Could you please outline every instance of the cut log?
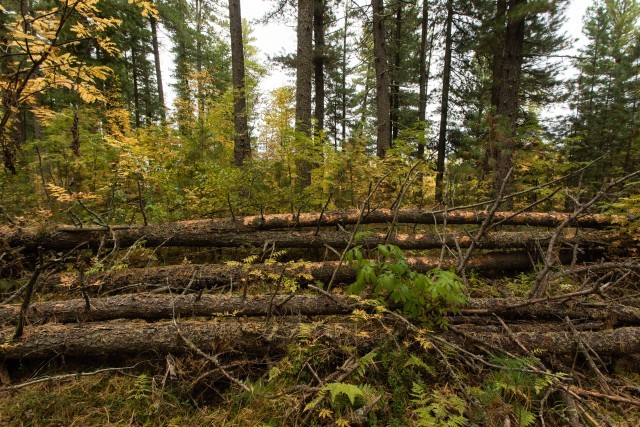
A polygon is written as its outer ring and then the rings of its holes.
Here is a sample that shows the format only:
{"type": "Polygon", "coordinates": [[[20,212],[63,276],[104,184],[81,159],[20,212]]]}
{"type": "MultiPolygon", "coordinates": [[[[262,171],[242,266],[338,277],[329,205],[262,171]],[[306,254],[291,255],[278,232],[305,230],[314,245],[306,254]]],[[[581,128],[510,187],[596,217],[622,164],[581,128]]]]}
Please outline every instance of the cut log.
{"type": "MultiPolygon", "coordinates": [[[[467,339],[451,334],[446,335],[451,341],[467,348],[477,345],[488,345],[510,351],[519,352],[519,347],[514,341],[514,337],[530,351],[535,352],[536,355],[555,354],[575,354],[577,347],[576,341],[572,332],[541,332],[532,331],[528,332],[515,332],[512,337],[508,334],[503,334],[476,332],[466,332],[467,339]]],[[[640,353],[640,328],[634,327],[625,327],[616,329],[593,332],[579,332],[580,340],[588,347],[600,355],[623,356],[640,353]]]]}
{"type": "MultiPolygon", "coordinates": [[[[91,308],[87,311],[85,299],[35,303],[30,306],[27,315],[28,323],[39,324],[50,322],[69,323],[87,321],[102,321],[118,319],[134,319],[155,320],[176,317],[254,316],[283,315],[302,315],[306,316],[347,314],[351,312],[350,306],[355,306],[356,302],[353,298],[336,296],[333,300],[326,296],[302,295],[279,296],[267,295],[255,295],[246,297],[221,295],[202,295],[197,300],[195,295],[177,296],[166,296],[142,294],[90,299],[91,308]]],[[[0,305],[0,324],[15,323],[20,311],[20,305],[0,305]]]]}
{"type": "Polygon", "coordinates": [[[609,325],[640,325],[640,308],[621,304],[594,304],[586,303],[582,304],[573,302],[562,304],[542,303],[522,306],[527,300],[512,298],[479,298],[477,299],[470,299],[466,308],[462,310],[462,315],[490,315],[495,314],[508,320],[519,319],[527,320],[534,319],[555,319],[559,321],[567,317],[574,320],[602,321],[609,325]]]}
{"type": "MultiPolygon", "coordinates": [[[[248,216],[235,218],[221,218],[206,220],[194,220],[152,225],[146,227],[118,225],[110,227],[113,232],[127,231],[141,235],[168,234],[166,230],[183,231],[202,230],[208,233],[223,232],[242,232],[262,230],[288,229],[323,226],[352,225],[357,223],[361,213],[356,210],[348,210],[319,213],[276,214],[248,216]]],[[[399,210],[396,215],[392,209],[376,209],[368,212],[362,217],[361,224],[389,224],[395,220],[395,224],[422,224],[429,225],[446,223],[455,225],[483,223],[487,216],[487,211],[463,211],[435,212],[407,209],[399,210]]],[[[493,222],[507,225],[545,227],[556,227],[572,215],[568,213],[550,212],[495,212],[493,222]]],[[[596,228],[600,229],[627,223],[627,216],[594,214],[592,215],[583,215],[571,222],[570,227],[596,228]]],[[[57,227],[58,231],[74,232],[79,231],[85,232],[94,231],[109,234],[109,230],[104,227],[91,226],[80,228],[62,225],[57,227]]],[[[5,236],[15,233],[17,229],[5,228],[0,230],[0,235],[5,236]]],[[[48,234],[52,231],[42,230],[48,234]]]]}
{"type": "MultiPolygon", "coordinates": [[[[229,265],[223,264],[177,265],[157,267],[121,269],[105,274],[98,274],[87,277],[91,290],[106,292],[111,290],[136,288],[142,289],[146,286],[168,286],[172,289],[183,289],[188,286],[192,289],[210,288],[233,285],[237,288],[243,278],[251,282],[269,280],[276,281],[284,269],[284,277],[296,279],[299,284],[303,285],[317,281],[327,283],[338,266],[337,260],[328,262],[310,262],[287,264],[278,263],[274,264],[229,265]]],[[[538,260],[535,253],[529,254],[525,252],[494,252],[473,256],[468,264],[467,270],[486,271],[520,271],[530,269],[538,260]]],[[[439,266],[439,257],[409,257],[407,260],[412,270],[424,273],[439,266]]],[[[338,270],[334,283],[352,283],[356,277],[356,271],[345,262],[338,270]]],[[[78,275],[71,273],[64,273],[52,276],[48,280],[49,285],[64,283],[75,283],[78,275]]],[[[457,260],[446,257],[440,267],[445,269],[457,266],[457,260]]],[[[562,262],[567,263],[571,262],[571,253],[561,252],[559,256],[562,262]]]]}
{"type": "MultiPolygon", "coordinates": [[[[0,332],[0,359],[46,359],[64,355],[74,357],[147,354],[184,353],[189,352],[172,321],[155,323],[133,322],[113,322],[78,325],[64,325],[52,324],[26,329],[24,336],[11,342],[12,329],[6,329],[0,332]]],[[[203,351],[214,353],[236,353],[262,356],[284,354],[288,346],[298,339],[301,322],[281,321],[214,320],[206,322],[180,321],[178,325],[184,336],[203,351]]],[[[385,331],[376,321],[363,325],[354,322],[321,324],[304,324],[305,335],[325,335],[333,346],[346,345],[369,348],[384,339],[395,339],[394,329],[385,331]]],[[[601,355],[626,355],[640,352],[640,328],[629,327],[597,332],[581,332],[580,337],[583,343],[601,355]]],[[[555,354],[573,354],[576,350],[576,344],[572,332],[521,332],[513,334],[517,340],[532,351],[542,351],[555,354]]],[[[448,332],[440,335],[458,345],[473,349],[480,342],[507,350],[518,351],[512,336],[487,333],[469,333],[467,339],[452,332],[448,332]]]]}
{"type": "MultiPolygon", "coordinates": [[[[135,244],[143,244],[149,247],[168,246],[197,247],[262,247],[273,244],[276,248],[324,248],[328,246],[339,249],[345,247],[350,238],[349,232],[329,231],[325,230],[319,233],[312,231],[260,231],[245,233],[212,230],[204,221],[187,222],[127,228],[115,228],[109,231],[77,228],[59,228],[49,231],[30,228],[20,228],[0,231],[0,241],[4,240],[12,247],[22,247],[31,251],[39,248],[57,250],[70,250],[76,248],[98,248],[103,240],[103,247],[128,247],[135,244]]],[[[385,233],[368,233],[359,242],[364,248],[375,248],[378,244],[389,243],[404,249],[430,249],[439,248],[444,244],[453,247],[457,244],[461,247],[468,247],[474,239],[469,233],[434,234],[393,234],[389,240],[385,233]]],[[[552,232],[499,232],[487,233],[475,247],[482,249],[535,248],[551,238],[552,232]]],[[[560,239],[574,245],[610,244],[615,239],[610,232],[577,232],[573,230],[565,230],[560,239]]]]}
{"type": "MultiPolygon", "coordinates": [[[[314,316],[323,315],[342,315],[351,313],[352,308],[368,309],[352,297],[336,295],[331,297],[310,295],[254,295],[246,297],[227,295],[202,295],[198,300],[195,295],[177,296],[164,296],[143,294],[100,298],[91,298],[89,311],[84,299],[35,303],[31,305],[27,313],[28,324],[40,324],[48,322],[68,323],[90,321],[103,321],[117,319],[133,319],[156,320],[177,317],[256,316],[283,315],[314,316]]],[[[625,325],[640,326],[640,308],[614,304],[594,307],[586,304],[577,304],[571,308],[558,304],[538,304],[516,308],[508,308],[524,301],[519,299],[470,299],[468,307],[462,310],[462,314],[469,316],[456,322],[477,323],[476,319],[481,316],[498,315],[508,320],[542,320],[561,321],[566,317],[579,321],[602,321],[610,327],[625,325]]],[[[20,309],[20,305],[0,305],[0,325],[16,323],[20,309]]]]}

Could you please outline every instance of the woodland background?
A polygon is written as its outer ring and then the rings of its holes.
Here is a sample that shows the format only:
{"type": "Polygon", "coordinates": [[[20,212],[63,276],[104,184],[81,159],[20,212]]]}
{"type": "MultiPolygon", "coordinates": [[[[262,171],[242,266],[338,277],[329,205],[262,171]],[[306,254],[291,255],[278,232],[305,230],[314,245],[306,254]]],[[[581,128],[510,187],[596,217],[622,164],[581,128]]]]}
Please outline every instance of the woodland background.
{"type": "Polygon", "coordinates": [[[568,0],[272,0],[264,21],[296,26],[296,53],[260,60],[250,23],[243,19],[239,0],[13,0],[0,5],[0,247],[0,420],[2,425],[496,425],[636,425],[640,419],[638,259],[640,200],[640,5],[637,0],[593,0],[584,19],[584,43],[574,56],[565,54],[572,41],[562,31],[568,0]],[[260,84],[274,64],[295,75],[295,85],[259,90],[260,84]],[[158,34],[169,36],[174,75],[164,76],[158,34]],[[168,106],[167,85],[176,99],[168,106]]]}

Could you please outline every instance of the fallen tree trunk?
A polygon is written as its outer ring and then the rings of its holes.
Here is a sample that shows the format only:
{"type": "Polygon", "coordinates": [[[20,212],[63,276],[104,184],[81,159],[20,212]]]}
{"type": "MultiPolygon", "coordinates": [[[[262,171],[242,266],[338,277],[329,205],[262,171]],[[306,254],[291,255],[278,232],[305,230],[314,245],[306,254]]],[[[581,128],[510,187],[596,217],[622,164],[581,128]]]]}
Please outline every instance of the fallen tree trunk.
{"type": "MultiPolygon", "coordinates": [[[[356,303],[355,299],[338,296],[333,300],[325,296],[303,295],[252,295],[248,297],[220,295],[201,295],[197,301],[195,295],[164,296],[145,294],[130,295],[90,299],[90,308],[87,309],[85,299],[35,303],[31,305],[27,313],[27,321],[32,324],[40,324],[50,322],[69,323],[85,321],[102,321],[118,319],[141,319],[148,320],[169,319],[173,317],[197,317],[236,316],[303,315],[308,316],[349,314],[356,303]]],[[[20,305],[0,305],[0,324],[15,323],[20,312],[20,305]]]]}
{"type": "Polygon", "coordinates": [[[514,298],[478,298],[469,300],[467,307],[461,310],[461,314],[470,316],[474,315],[483,316],[495,314],[508,320],[523,319],[549,319],[562,320],[566,317],[576,320],[602,321],[611,326],[618,325],[640,325],[640,308],[621,304],[599,304],[570,302],[566,304],[558,303],[541,303],[526,305],[530,300],[514,298]]]}
{"type": "MultiPolygon", "coordinates": [[[[142,288],[147,285],[156,286],[167,286],[173,289],[183,289],[188,286],[192,289],[209,288],[232,285],[237,288],[243,279],[252,282],[276,281],[284,270],[284,277],[296,279],[298,283],[302,285],[319,281],[327,284],[337,267],[338,269],[333,283],[350,283],[356,280],[356,271],[345,262],[338,268],[339,263],[335,261],[327,262],[310,262],[287,264],[278,263],[268,264],[229,265],[225,264],[173,265],[169,266],[123,269],[104,274],[97,274],[86,277],[91,289],[102,292],[126,288],[142,288]]],[[[471,257],[466,270],[487,271],[519,271],[529,269],[539,260],[535,253],[519,252],[495,252],[481,254],[471,257]]],[[[424,273],[439,266],[445,270],[457,266],[458,260],[451,258],[445,258],[441,265],[439,257],[410,257],[406,259],[412,270],[424,273]]],[[[75,283],[78,275],[70,272],[51,276],[48,280],[48,285],[75,283]]],[[[563,251],[558,256],[563,263],[571,263],[571,253],[563,251]]]]}
{"type": "MultiPolygon", "coordinates": [[[[106,323],[79,325],[63,325],[51,324],[27,329],[20,339],[11,342],[12,329],[0,332],[0,359],[43,359],[64,355],[72,357],[101,356],[152,353],[156,354],[189,352],[173,322],[146,323],[142,322],[110,322],[106,323]]],[[[288,346],[297,340],[301,323],[288,321],[275,322],[236,320],[216,320],[207,322],[181,321],[177,323],[183,335],[203,351],[213,353],[224,353],[231,352],[261,356],[284,354],[288,346]]],[[[392,330],[386,330],[375,321],[362,326],[354,322],[337,322],[319,325],[305,324],[305,334],[323,335],[334,345],[352,345],[370,347],[386,339],[394,339],[396,333],[392,330]]],[[[579,333],[581,341],[599,354],[614,355],[626,355],[640,352],[640,328],[621,328],[607,331],[579,333]]],[[[556,354],[570,354],[575,352],[577,345],[571,332],[553,332],[549,333],[521,332],[513,335],[521,344],[532,350],[542,350],[556,354]]],[[[469,333],[467,339],[450,331],[439,335],[454,343],[472,349],[480,342],[509,350],[518,349],[511,336],[498,334],[469,333]]]]}
{"type": "MultiPolygon", "coordinates": [[[[168,235],[172,230],[178,234],[185,232],[192,233],[195,229],[208,233],[231,232],[246,232],[264,230],[286,229],[356,224],[360,218],[360,212],[355,210],[318,213],[282,214],[256,215],[234,218],[220,218],[205,220],[194,220],[144,226],[136,226],[116,225],[109,228],[99,226],[79,227],[60,225],[53,230],[26,228],[0,228],[0,240],[9,240],[20,234],[31,235],[54,232],[77,233],[96,232],[107,236],[111,233],[123,233],[131,235],[168,235]]],[[[360,224],[386,224],[394,222],[398,224],[421,224],[428,225],[448,223],[453,225],[480,224],[487,219],[487,211],[464,211],[434,212],[419,210],[405,209],[395,212],[390,209],[375,209],[363,214],[360,224]]],[[[547,227],[556,227],[572,215],[570,213],[548,212],[495,212],[492,222],[504,225],[547,227]]],[[[570,227],[595,228],[600,229],[627,223],[628,217],[613,215],[592,214],[581,216],[570,223],[570,227]]]]}
{"type": "MultiPolygon", "coordinates": [[[[22,247],[29,251],[39,248],[57,250],[70,250],[75,248],[124,247],[140,244],[150,247],[167,246],[198,247],[262,247],[273,244],[276,248],[324,248],[328,246],[339,249],[344,248],[350,240],[350,233],[325,230],[319,233],[312,231],[258,231],[250,233],[212,231],[206,227],[206,222],[195,221],[188,222],[102,231],[91,229],[56,229],[49,232],[35,229],[13,229],[8,232],[0,233],[0,240],[4,239],[11,247],[22,247]]],[[[368,233],[358,243],[367,248],[375,248],[378,244],[389,243],[404,249],[430,249],[439,248],[443,245],[466,247],[472,244],[473,238],[469,233],[434,234],[394,234],[388,239],[386,233],[368,233]]],[[[529,248],[533,249],[549,240],[553,232],[496,232],[488,233],[477,242],[477,247],[487,249],[529,248]]],[[[601,244],[610,244],[614,239],[611,233],[594,231],[577,233],[573,230],[564,230],[560,239],[572,245],[601,244]]]]}
{"type": "MultiPolygon", "coordinates": [[[[336,295],[330,297],[322,295],[253,295],[245,297],[229,295],[201,295],[199,299],[193,295],[177,296],[164,296],[145,294],[138,294],[101,298],[91,298],[89,310],[84,299],[35,303],[31,305],[27,313],[27,321],[31,324],[40,324],[49,322],[67,323],[89,321],[102,321],[118,319],[136,319],[153,320],[183,317],[250,316],[292,315],[307,316],[350,314],[353,308],[365,309],[374,307],[360,304],[355,298],[336,295]]],[[[612,327],[616,325],[640,325],[640,308],[615,304],[592,307],[586,304],[579,304],[569,307],[558,304],[536,304],[515,308],[509,308],[527,301],[519,299],[471,299],[461,314],[469,316],[459,322],[475,323],[474,317],[498,315],[509,320],[550,320],[561,321],[566,317],[579,321],[601,321],[612,327]]],[[[0,305],[0,324],[15,324],[20,312],[20,305],[0,305]]]]}

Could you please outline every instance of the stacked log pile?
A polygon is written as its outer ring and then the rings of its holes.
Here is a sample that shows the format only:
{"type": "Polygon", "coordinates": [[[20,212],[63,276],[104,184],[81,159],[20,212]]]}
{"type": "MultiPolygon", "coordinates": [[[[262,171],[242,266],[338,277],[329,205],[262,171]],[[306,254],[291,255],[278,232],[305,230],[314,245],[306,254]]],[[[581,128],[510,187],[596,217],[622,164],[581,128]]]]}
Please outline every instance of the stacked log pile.
{"type": "MultiPolygon", "coordinates": [[[[273,215],[183,222],[143,226],[84,227],[54,226],[40,228],[0,227],[0,238],[5,248],[22,251],[26,255],[48,251],[65,251],[64,262],[69,266],[74,255],[90,249],[95,255],[140,244],[150,248],[170,247],[256,248],[264,253],[290,248],[321,249],[333,259],[287,263],[173,265],[120,269],[87,275],[82,267],[70,272],[43,274],[46,265],[41,260],[30,284],[3,298],[6,302],[0,306],[0,360],[96,355],[191,352],[194,345],[206,353],[229,352],[279,355],[298,337],[301,324],[310,324],[337,340],[356,340],[351,345],[370,345],[389,336],[389,329],[374,323],[362,325],[348,319],[354,309],[375,312],[378,308],[361,300],[345,296],[338,285],[351,283],[356,276],[353,267],[342,260],[345,248],[353,246],[354,234],[366,225],[368,231],[356,242],[366,249],[386,242],[412,252],[407,261],[417,271],[426,272],[435,267],[456,268],[462,275],[471,270],[507,271],[532,269],[536,263],[549,264],[549,276],[566,274],[557,266],[568,264],[566,275],[579,273],[584,277],[597,270],[608,282],[586,280],[582,290],[572,294],[534,299],[471,299],[461,313],[451,313],[447,320],[453,328],[436,336],[471,351],[481,342],[510,352],[522,347],[560,354],[574,354],[580,341],[601,354],[616,355],[640,352],[640,308],[609,297],[607,292],[623,278],[637,277],[640,269],[637,259],[582,265],[581,259],[602,258],[612,244],[632,252],[633,239],[617,230],[626,218],[600,215],[586,215],[574,218],[570,214],[552,213],[394,211],[381,209],[368,212],[351,211],[293,215],[273,215]],[[33,292],[57,287],[72,284],[83,298],[33,302],[33,292]],[[478,233],[455,226],[489,223],[509,229],[478,233]],[[283,278],[295,279],[300,289],[296,292],[280,289],[283,278]],[[253,282],[262,282],[261,295],[248,290],[253,282]],[[472,248],[475,252],[462,263],[465,248],[472,248]],[[321,290],[331,281],[338,293],[321,290]],[[16,334],[16,323],[25,325],[23,333],[16,334]],[[564,324],[568,318],[578,335],[564,324]],[[504,331],[502,321],[510,324],[509,334],[504,331]]],[[[393,327],[407,331],[403,321],[392,321],[393,327]]]]}

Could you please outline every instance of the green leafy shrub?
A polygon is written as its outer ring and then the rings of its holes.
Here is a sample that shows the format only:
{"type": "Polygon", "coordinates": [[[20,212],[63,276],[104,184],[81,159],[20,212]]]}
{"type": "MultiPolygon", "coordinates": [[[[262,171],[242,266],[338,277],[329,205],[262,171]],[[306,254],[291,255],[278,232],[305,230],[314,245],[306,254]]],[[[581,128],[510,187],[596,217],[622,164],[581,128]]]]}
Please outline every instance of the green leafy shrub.
{"type": "Polygon", "coordinates": [[[401,308],[402,313],[410,318],[422,321],[430,325],[445,329],[448,325],[444,316],[451,313],[457,313],[459,308],[466,304],[466,289],[464,283],[454,272],[435,268],[424,274],[412,271],[401,249],[394,245],[382,244],[377,247],[379,261],[372,261],[364,258],[361,246],[357,246],[348,252],[346,259],[353,265],[357,272],[356,280],[347,290],[353,294],[361,294],[369,288],[373,296],[388,306],[401,308]]]}

